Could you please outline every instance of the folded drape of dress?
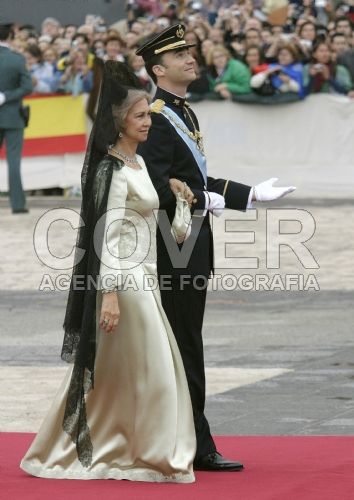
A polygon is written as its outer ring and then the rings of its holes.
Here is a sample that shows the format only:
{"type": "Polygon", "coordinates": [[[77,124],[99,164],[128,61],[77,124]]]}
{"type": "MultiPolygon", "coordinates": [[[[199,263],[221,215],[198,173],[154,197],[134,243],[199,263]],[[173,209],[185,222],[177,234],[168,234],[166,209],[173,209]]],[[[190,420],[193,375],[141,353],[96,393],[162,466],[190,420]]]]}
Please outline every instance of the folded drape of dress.
{"type": "Polygon", "coordinates": [[[93,445],[92,464],[85,468],[78,460],[75,445],[62,427],[65,404],[73,366],[70,367],[38,432],[19,466],[29,474],[40,477],[71,479],[126,479],[130,480],[185,483],[194,481],[193,463],[196,447],[192,408],[183,363],[173,333],[161,304],[156,272],[156,221],[153,210],[158,208],[158,197],[149,177],[142,158],[138,157],[142,169],[133,169],[126,165],[113,173],[108,201],[106,222],[107,242],[102,255],[101,276],[119,277],[121,286],[118,292],[120,315],[118,327],[110,334],[100,331],[99,322],[102,294],[97,293],[97,326],[96,330],[97,348],[95,364],[95,386],[86,396],[87,420],[93,445]],[[126,215],[123,220],[114,220],[115,209],[123,209],[126,215]]]}

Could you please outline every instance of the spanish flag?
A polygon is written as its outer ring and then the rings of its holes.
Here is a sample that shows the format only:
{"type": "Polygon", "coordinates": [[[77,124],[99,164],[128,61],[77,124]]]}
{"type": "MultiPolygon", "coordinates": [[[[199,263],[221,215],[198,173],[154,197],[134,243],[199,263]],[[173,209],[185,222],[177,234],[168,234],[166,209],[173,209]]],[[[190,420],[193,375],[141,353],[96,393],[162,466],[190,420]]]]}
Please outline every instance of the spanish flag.
{"type": "Polygon", "coordinates": [[[33,95],[29,96],[24,99],[24,105],[30,105],[30,118],[29,125],[25,130],[23,153],[23,157],[30,156],[61,155],[66,153],[81,152],[85,151],[86,147],[86,122],[84,96],[82,95],[77,96],[52,94],[54,95],[33,95]]]}

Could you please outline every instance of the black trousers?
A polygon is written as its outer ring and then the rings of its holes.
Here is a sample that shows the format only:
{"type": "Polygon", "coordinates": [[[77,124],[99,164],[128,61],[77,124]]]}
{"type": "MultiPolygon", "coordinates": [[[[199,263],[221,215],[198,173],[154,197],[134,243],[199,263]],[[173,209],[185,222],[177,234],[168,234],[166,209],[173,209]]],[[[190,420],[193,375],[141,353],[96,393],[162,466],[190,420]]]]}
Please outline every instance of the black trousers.
{"type": "Polygon", "coordinates": [[[211,435],[208,422],[204,414],[205,402],[205,378],[202,328],[206,297],[206,286],[201,290],[203,283],[207,285],[207,280],[196,281],[197,288],[191,283],[181,285],[181,279],[174,279],[167,286],[162,280],[160,275],[160,287],[162,304],[172,328],[183,360],[192,403],[197,442],[196,460],[217,450],[211,435]]]}

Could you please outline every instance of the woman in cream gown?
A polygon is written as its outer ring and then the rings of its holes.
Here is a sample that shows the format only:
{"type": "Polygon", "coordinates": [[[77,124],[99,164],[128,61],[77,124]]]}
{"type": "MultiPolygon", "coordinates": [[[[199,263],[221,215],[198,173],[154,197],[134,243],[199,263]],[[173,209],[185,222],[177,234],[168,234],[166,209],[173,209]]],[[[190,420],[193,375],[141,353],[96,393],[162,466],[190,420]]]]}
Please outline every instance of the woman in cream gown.
{"type": "MultiPolygon", "coordinates": [[[[127,162],[119,169],[114,169],[109,192],[105,225],[107,244],[103,246],[100,269],[101,278],[118,278],[122,285],[117,292],[120,314],[118,324],[108,333],[102,329],[102,293],[97,291],[95,381],[94,387],[86,396],[86,412],[93,448],[91,465],[84,468],[78,459],[75,444],[62,427],[65,404],[73,366],[70,367],[38,432],[19,466],[31,475],[47,478],[84,479],[121,479],[163,482],[194,482],[193,461],[196,447],[192,408],[182,361],[174,336],[161,304],[156,275],[156,218],[153,211],[159,207],[158,197],[149,176],[142,157],[136,155],[135,165],[127,162]],[[113,209],[123,209],[124,218],[113,209]]],[[[102,160],[104,166],[119,161],[114,149],[126,143],[120,142],[102,160]]],[[[146,99],[142,99],[129,110],[128,115],[136,110],[149,108],[146,99]]],[[[129,128],[124,133],[129,139],[129,128]]]]}

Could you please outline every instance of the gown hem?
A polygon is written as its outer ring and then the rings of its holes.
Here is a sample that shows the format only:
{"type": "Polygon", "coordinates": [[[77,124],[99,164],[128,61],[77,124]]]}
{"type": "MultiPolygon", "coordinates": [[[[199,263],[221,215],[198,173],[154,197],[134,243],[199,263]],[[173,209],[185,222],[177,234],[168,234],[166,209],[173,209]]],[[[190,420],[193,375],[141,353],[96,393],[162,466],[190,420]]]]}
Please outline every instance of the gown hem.
{"type": "Polygon", "coordinates": [[[43,478],[64,479],[80,479],[84,480],[101,479],[107,479],[126,480],[152,482],[162,482],[190,483],[195,481],[195,477],[193,473],[179,473],[167,475],[154,471],[147,471],[125,470],[113,469],[107,470],[103,469],[94,471],[90,470],[86,471],[64,470],[51,470],[26,463],[27,464],[21,463],[20,468],[24,471],[34,476],[43,478]]]}

